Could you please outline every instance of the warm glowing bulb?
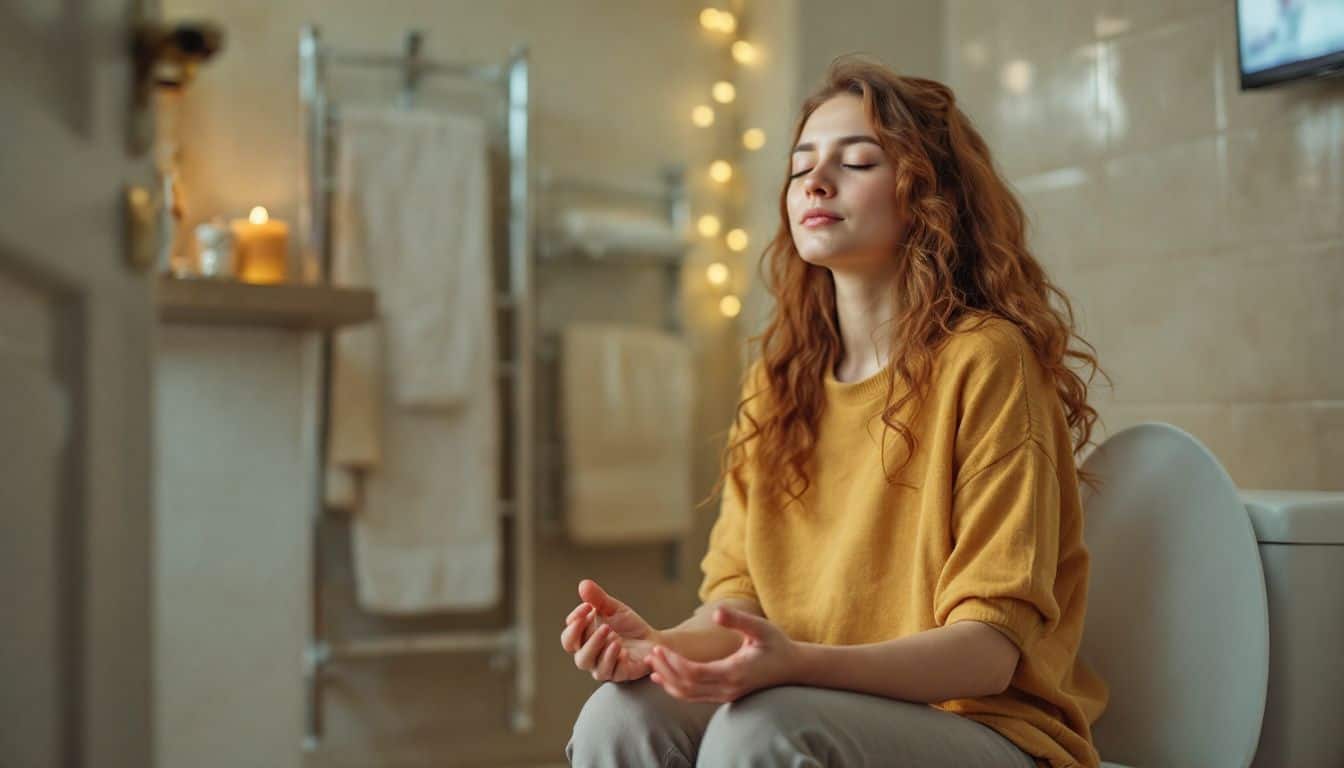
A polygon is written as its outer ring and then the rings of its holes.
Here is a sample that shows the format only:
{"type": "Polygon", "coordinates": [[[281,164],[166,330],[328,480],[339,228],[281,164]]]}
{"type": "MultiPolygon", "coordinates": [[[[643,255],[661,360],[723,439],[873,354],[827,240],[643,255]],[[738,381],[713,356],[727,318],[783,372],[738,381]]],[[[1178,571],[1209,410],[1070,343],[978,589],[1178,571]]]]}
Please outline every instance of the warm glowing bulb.
{"type": "Polygon", "coordinates": [[[765,134],[761,129],[753,128],[744,132],[742,138],[742,142],[745,147],[750,150],[756,150],[761,148],[765,142],[765,134]]]}
{"type": "Polygon", "coordinates": [[[725,284],[729,277],[729,271],[726,265],[716,262],[709,265],[706,270],[706,276],[708,281],[713,285],[719,286],[725,284]]]}
{"type": "Polygon", "coordinates": [[[715,117],[714,111],[710,106],[704,105],[698,105],[692,111],[692,123],[698,127],[706,127],[710,126],[714,123],[715,117]]]}
{"type": "Polygon", "coordinates": [[[735,97],[735,88],[731,82],[725,81],[717,81],[712,88],[712,94],[714,99],[719,102],[724,104],[731,103],[735,97]]]}
{"type": "Polygon", "coordinates": [[[722,160],[717,160],[710,164],[709,173],[711,178],[716,182],[721,183],[725,183],[731,179],[733,174],[733,169],[730,163],[722,160]]]}
{"type": "Polygon", "coordinates": [[[715,216],[711,214],[706,214],[699,218],[697,224],[697,229],[701,235],[708,238],[716,236],[719,233],[721,225],[720,220],[715,216]]]}
{"type": "Polygon", "coordinates": [[[250,210],[248,219],[252,224],[257,225],[264,224],[270,219],[267,210],[261,206],[257,206],[250,210]]]}
{"type": "Polygon", "coordinates": [[[1001,84],[1009,91],[1015,94],[1022,94],[1031,88],[1033,72],[1031,62],[1021,59],[1015,59],[1005,64],[1000,73],[1001,84]]]}
{"type": "Polygon", "coordinates": [[[720,300],[719,305],[720,310],[723,315],[730,318],[735,317],[741,312],[741,302],[735,295],[726,295],[720,300]]]}
{"type": "Polygon", "coordinates": [[[737,252],[745,250],[748,245],[748,234],[742,229],[736,228],[729,231],[725,237],[726,243],[731,250],[737,252]]]}
{"type": "Polygon", "coordinates": [[[733,13],[726,11],[720,11],[717,15],[717,29],[722,32],[729,34],[733,33],[736,29],[736,20],[733,13]]]}
{"type": "Polygon", "coordinates": [[[754,46],[743,40],[738,40],[733,43],[731,47],[731,53],[735,61],[741,64],[751,64],[755,62],[757,57],[757,52],[754,46]]]}
{"type": "Polygon", "coordinates": [[[714,8],[706,8],[701,11],[699,18],[700,23],[705,29],[713,31],[718,29],[721,23],[720,18],[721,12],[714,8]]]}

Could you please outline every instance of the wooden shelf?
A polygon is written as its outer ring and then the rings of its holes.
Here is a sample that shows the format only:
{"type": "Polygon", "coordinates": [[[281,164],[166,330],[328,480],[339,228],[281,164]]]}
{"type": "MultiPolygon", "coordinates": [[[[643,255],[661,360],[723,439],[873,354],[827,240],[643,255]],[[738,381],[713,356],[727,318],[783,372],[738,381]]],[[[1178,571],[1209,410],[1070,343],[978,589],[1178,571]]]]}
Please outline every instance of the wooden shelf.
{"type": "Polygon", "coordinates": [[[234,281],[159,277],[156,299],[160,321],[173,324],[280,327],[301,330],[326,330],[365,323],[377,317],[377,303],[373,290],[300,284],[260,285],[234,281]]]}

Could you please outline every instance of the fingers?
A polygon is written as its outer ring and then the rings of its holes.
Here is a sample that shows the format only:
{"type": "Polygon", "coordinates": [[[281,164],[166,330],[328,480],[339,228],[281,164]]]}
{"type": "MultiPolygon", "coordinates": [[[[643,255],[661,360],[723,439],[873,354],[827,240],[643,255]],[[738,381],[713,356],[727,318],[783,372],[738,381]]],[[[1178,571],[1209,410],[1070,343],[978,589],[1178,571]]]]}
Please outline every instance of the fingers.
{"type": "Polygon", "coordinates": [[[560,640],[563,650],[568,653],[573,654],[581,647],[583,636],[584,627],[588,622],[584,620],[569,621],[560,636],[560,640]]]}
{"type": "Polygon", "coordinates": [[[578,652],[594,630],[595,615],[590,606],[584,604],[571,613],[571,617],[578,613],[578,617],[567,621],[566,627],[561,634],[561,645],[566,652],[572,654],[578,652]]]}
{"type": "Polygon", "coordinates": [[[659,647],[658,655],[666,661],[674,672],[683,680],[695,685],[716,685],[722,682],[722,674],[719,669],[710,665],[692,661],[671,650],[659,647]]]}
{"type": "Polygon", "coordinates": [[[592,604],[599,615],[607,616],[627,606],[611,596],[599,585],[591,579],[584,579],[579,584],[578,591],[580,598],[585,602],[592,604]]]}
{"type": "Polygon", "coordinates": [[[587,614],[592,608],[591,604],[584,602],[578,605],[566,618],[564,623],[568,624],[587,614]]]}
{"type": "Polygon", "coordinates": [[[650,665],[654,671],[653,680],[675,697],[692,701],[725,701],[725,692],[721,672],[685,658],[659,645],[650,656],[650,665]]]}
{"type": "Polygon", "coordinates": [[[651,679],[662,687],[671,695],[679,699],[688,700],[692,698],[688,685],[677,673],[673,671],[664,657],[656,651],[649,655],[649,663],[652,670],[651,679]]]}
{"type": "Polygon", "coordinates": [[[596,630],[583,645],[574,656],[576,666],[581,669],[592,670],[596,665],[599,655],[604,649],[607,641],[612,635],[609,626],[603,625],[596,630]]]}
{"type": "Polygon", "coordinates": [[[748,614],[725,606],[720,606],[714,611],[713,620],[720,625],[738,632],[754,639],[760,640],[767,631],[769,623],[766,619],[748,614]]]}
{"type": "Polygon", "coordinates": [[[619,637],[615,637],[608,643],[592,673],[593,679],[606,681],[613,679],[617,665],[621,657],[622,645],[619,637]]]}

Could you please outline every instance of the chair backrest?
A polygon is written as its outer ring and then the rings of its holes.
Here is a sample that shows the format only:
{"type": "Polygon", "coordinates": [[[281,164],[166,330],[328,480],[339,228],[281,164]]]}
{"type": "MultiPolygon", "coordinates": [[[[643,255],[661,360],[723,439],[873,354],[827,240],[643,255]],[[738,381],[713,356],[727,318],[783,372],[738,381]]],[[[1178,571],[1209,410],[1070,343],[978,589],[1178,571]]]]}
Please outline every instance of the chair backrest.
{"type": "Polygon", "coordinates": [[[1257,542],[1246,510],[1230,477],[1214,456],[1191,435],[1169,424],[1145,423],[1119,432],[1098,446],[1082,465],[1104,483],[1094,491],[1084,483],[1085,538],[1091,557],[1088,608],[1080,656],[1110,687],[1110,701],[1094,728],[1094,739],[1103,760],[1133,765],[1248,766],[1254,756],[1264,712],[1268,674],[1268,619],[1266,590],[1257,542]]]}

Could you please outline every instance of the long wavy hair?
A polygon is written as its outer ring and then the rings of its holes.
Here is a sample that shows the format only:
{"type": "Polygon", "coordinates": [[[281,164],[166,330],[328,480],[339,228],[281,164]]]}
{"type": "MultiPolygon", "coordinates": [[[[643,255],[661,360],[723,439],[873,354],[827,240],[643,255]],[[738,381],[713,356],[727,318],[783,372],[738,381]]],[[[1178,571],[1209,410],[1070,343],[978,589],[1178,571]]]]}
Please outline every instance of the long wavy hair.
{"type": "MultiPolygon", "coordinates": [[[[1022,208],[995,168],[987,144],[956,103],[953,92],[939,81],[898,75],[885,66],[857,55],[833,60],[822,86],[805,100],[792,135],[795,145],[811,112],[837,94],[860,96],[869,123],[896,172],[894,211],[905,224],[906,239],[894,254],[899,313],[895,318],[885,404],[881,418],[907,444],[906,460],[886,475],[892,484],[916,452],[919,438],[896,416],[913,397],[915,408],[927,396],[935,353],[960,319],[969,314],[1004,318],[1017,326],[1054,380],[1078,454],[1090,443],[1097,412],[1087,402],[1088,385],[1100,370],[1094,348],[1077,335],[1071,301],[1050,281],[1025,244],[1027,222],[1022,208]],[[1071,369],[1068,359],[1092,370],[1086,381],[1071,369]],[[905,384],[903,397],[893,402],[897,375],[905,384]],[[1092,352],[1069,348],[1074,337],[1092,352]],[[1051,294],[1059,298],[1062,310],[1050,305],[1051,294]]],[[[798,502],[810,483],[806,468],[814,447],[825,402],[823,372],[834,369],[843,351],[831,272],[802,260],[792,239],[787,208],[788,178],[779,195],[780,226],[762,253],[759,267],[764,283],[776,301],[764,332],[747,340],[749,348],[759,346],[761,388],[739,402],[711,500],[730,477],[741,491],[750,442],[754,492],[776,500],[783,494],[798,502]],[[753,416],[746,404],[761,397],[753,416]]],[[[1080,477],[1091,484],[1095,478],[1080,470],[1080,477]]]]}

